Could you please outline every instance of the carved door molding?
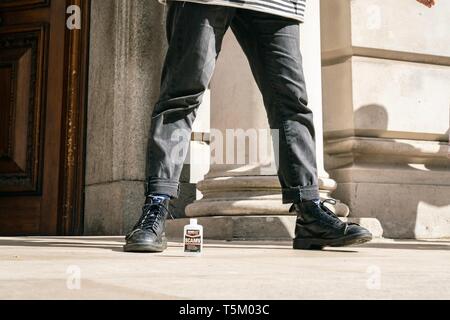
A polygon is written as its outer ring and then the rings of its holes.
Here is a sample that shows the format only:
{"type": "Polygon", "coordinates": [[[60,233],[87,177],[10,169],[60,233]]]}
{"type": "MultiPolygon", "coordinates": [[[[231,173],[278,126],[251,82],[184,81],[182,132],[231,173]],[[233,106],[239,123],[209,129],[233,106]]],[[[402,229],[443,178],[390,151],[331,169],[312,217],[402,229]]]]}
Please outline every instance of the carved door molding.
{"type": "Polygon", "coordinates": [[[66,235],[81,234],[83,222],[82,216],[83,202],[85,118],[87,79],[90,0],[0,0],[0,235],[66,235]],[[66,7],[77,4],[81,9],[81,30],[71,30],[66,27],[66,7]]]}

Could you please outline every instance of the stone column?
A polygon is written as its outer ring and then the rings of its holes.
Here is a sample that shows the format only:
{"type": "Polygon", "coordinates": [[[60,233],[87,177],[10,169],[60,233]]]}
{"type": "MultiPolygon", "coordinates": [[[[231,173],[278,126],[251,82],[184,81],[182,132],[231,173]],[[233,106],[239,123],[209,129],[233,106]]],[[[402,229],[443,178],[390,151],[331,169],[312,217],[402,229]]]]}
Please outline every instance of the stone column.
{"type": "MultiPolygon", "coordinates": [[[[91,33],[87,142],[85,202],[85,235],[117,235],[127,233],[139,217],[144,199],[144,183],[146,176],[147,139],[150,128],[152,109],[159,96],[161,71],[166,51],[165,18],[165,7],[154,0],[92,0],[91,33]]],[[[209,166],[198,160],[209,156],[209,149],[204,137],[209,130],[209,94],[206,95],[194,127],[194,138],[191,142],[191,151],[181,177],[182,197],[172,203],[174,215],[182,217],[187,203],[192,203],[197,197],[196,183],[203,178],[209,166]]]]}
{"type": "Polygon", "coordinates": [[[438,1],[435,9],[428,9],[415,1],[405,0],[390,1],[380,0],[322,0],[322,31],[324,102],[326,151],[328,155],[326,163],[328,171],[338,183],[337,196],[350,206],[352,215],[376,217],[381,221],[387,237],[400,238],[437,238],[450,236],[450,161],[448,157],[448,143],[450,92],[450,37],[448,19],[449,1],[438,1]]]}
{"type": "MultiPolygon", "coordinates": [[[[295,217],[290,216],[288,212],[289,206],[282,205],[280,186],[275,169],[267,171],[263,164],[257,162],[244,165],[233,165],[213,164],[205,180],[198,183],[198,189],[203,193],[204,198],[187,207],[186,214],[190,217],[217,217],[213,219],[203,219],[203,224],[208,224],[210,237],[224,238],[224,234],[230,238],[263,239],[291,239],[295,223],[295,217]],[[220,223],[220,228],[216,227],[220,223]]],[[[254,81],[247,61],[231,31],[226,37],[223,48],[211,86],[211,128],[221,131],[225,143],[230,143],[226,133],[226,129],[261,130],[269,130],[267,118],[260,93],[254,81]]],[[[317,133],[317,148],[321,195],[327,198],[336,188],[336,184],[325,171],[323,158],[322,113],[320,26],[320,9],[319,2],[311,1],[308,6],[308,19],[302,27],[301,39],[305,74],[309,92],[310,106],[314,110],[317,133]]],[[[347,216],[349,212],[347,205],[339,204],[336,209],[340,215],[347,216]]],[[[248,150],[246,150],[247,161],[249,156],[248,150]]],[[[377,236],[381,233],[377,228],[377,236]]]]}
{"type": "Polygon", "coordinates": [[[160,73],[165,51],[164,8],[155,1],[139,0],[92,0],[90,64],[89,73],[89,95],[88,110],[85,203],[85,235],[117,235],[126,233],[140,214],[143,201],[146,164],[146,147],[152,108],[158,96],[160,79],[160,73]]]}

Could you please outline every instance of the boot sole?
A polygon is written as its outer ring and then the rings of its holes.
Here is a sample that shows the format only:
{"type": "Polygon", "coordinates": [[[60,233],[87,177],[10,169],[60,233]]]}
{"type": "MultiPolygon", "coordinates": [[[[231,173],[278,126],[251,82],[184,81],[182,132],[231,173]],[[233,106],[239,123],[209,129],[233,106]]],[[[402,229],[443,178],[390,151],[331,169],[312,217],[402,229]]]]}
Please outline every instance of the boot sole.
{"type": "Polygon", "coordinates": [[[145,243],[135,243],[131,244],[128,244],[124,245],[124,252],[128,252],[147,253],[160,253],[166,250],[167,248],[167,243],[163,243],[162,245],[158,245],[145,243]]]}
{"type": "Polygon", "coordinates": [[[321,250],[325,247],[342,247],[356,245],[360,245],[369,242],[373,240],[373,235],[366,233],[362,233],[331,240],[327,239],[296,239],[293,244],[293,248],[297,250],[321,250]]]}

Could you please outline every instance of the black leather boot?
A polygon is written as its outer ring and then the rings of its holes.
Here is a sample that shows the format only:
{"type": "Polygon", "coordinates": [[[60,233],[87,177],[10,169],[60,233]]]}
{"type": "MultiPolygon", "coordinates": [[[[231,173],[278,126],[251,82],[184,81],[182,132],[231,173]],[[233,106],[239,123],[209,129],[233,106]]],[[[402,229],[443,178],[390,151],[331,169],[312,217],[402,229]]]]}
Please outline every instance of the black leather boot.
{"type": "Polygon", "coordinates": [[[167,240],[165,234],[165,225],[167,216],[170,215],[168,207],[169,200],[162,201],[152,200],[150,198],[149,203],[144,205],[142,215],[138,222],[130,233],[126,237],[126,244],[124,247],[124,252],[148,252],[152,253],[163,252],[167,247],[167,240]]]}
{"type": "Polygon", "coordinates": [[[334,200],[330,199],[319,203],[311,201],[294,204],[291,209],[291,212],[297,212],[298,216],[297,219],[294,243],[294,249],[313,250],[320,250],[328,246],[335,247],[339,247],[365,243],[371,241],[373,237],[371,233],[366,229],[354,223],[345,223],[338,218],[332,211],[325,206],[326,202],[335,204],[334,200]]]}

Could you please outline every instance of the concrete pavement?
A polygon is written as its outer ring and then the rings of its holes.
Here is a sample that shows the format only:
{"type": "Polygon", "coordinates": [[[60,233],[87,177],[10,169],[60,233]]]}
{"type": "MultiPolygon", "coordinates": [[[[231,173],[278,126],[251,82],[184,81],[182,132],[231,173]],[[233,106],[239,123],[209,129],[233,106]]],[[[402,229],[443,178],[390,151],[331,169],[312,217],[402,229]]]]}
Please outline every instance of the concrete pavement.
{"type": "Polygon", "coordinates": [[[208,242],[203,258],[184,258],[180,243],[171,243],[168,250],[161,254],[135,254],[122,252],[122,237],[72,237],[68,238],[46,237],[25,237],[21,238],[0,238],[0,299],[251,299],[450,299],[450,241],[404,241],[378,240],[365,246],[321,251],[292,251],[289,242],[208,242]]]}

